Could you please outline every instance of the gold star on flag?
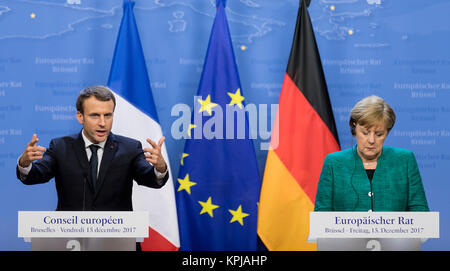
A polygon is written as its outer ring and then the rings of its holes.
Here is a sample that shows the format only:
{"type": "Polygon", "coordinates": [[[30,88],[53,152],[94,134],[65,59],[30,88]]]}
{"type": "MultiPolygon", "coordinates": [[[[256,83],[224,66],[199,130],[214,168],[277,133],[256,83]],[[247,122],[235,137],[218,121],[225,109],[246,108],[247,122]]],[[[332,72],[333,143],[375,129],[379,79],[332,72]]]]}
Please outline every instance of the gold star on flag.
{"type": "Polygon", "coordinates": [[[240,204],[238,208],[236,211],[229,209],[229,211],[232,215],[233,216],[231,220],[230,219],[230,223],[237,221],[243,226],[243,218],[249,216],[249,214],[245,213],[242,212],[242,208],[240,204]]]}
{"type": "Polygon", "coordinates": [[[240,88],[238,88],[236,92],[234,94],[230,92],[226,93],[231,97],[231,100],[229,104],[231,106],[235,104],[238,105],[242,110],[242,102],[244,99],[244,98],[240,93],[240,88]]]}
{"type": "Polygon", "coordinates": [[[198,101],[201,105],[201,107],[199,111],[199,113],[205,111],[207,111],[211,117],[212,113],[212,108],[218,105],[219,104],[213,103],[210,100],[210,96],[209,94],[205,100],[199,99],[198,100],[198,101]]]}
{"type": "Polygon", "coordinates": [[[206,202],[198,201],[201,206],[202,206],[202,210],[201,210],[200,214],[207,213],[211,216],[209,217],[213,217],[213,210],[219,207],[220,206],[212,204],[211,199],[211,197],[210,196],[206,202]]]}
{"type": "Polygon", "coordinates": [[[31,20],[32,19],[35,19],[36,17],[36,15],[33,11],[30,15],[31,20]]]}
{"type": "Polygon", "coordinates": [[[191,186],[196,185],[196,183],[189,180],[189,174],[186,174],[185,178],[183,179],[179,179],[178,177],[178,181],[180,185],[177,191],[185,190],[188,194],[191,194],[191,189],[190,191],[191,186]]]}
{"type": "Polygon", "coordinates": [[[190,139],[191,135],[191,129],[195,128],[197,126],[193,124],[190,124],[188,129],[187,133],[190,139]]]}
{"type": "Polygon", "coordinates": [[[184,164],[183,159],[188,156],[189,156],[189,154],[184,153],[182,154],[181,163],[182,167],[184,164]]]}

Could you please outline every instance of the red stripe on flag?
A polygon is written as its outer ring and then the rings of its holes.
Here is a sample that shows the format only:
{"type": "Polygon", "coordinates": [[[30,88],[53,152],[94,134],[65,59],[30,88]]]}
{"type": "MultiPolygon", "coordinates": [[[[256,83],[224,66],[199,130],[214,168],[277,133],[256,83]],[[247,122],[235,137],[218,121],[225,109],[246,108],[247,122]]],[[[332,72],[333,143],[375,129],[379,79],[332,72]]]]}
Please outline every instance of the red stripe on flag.
{"type": "Polygon", "coordinates": [[[141,249],[144,251],[177,251],[180,249],[179,248],[175,246],[169,241],[161,235],[156,231],[150,227],[149,228],[149,237],[144,239],[144,242],[141,242],[141,249]]]}
{"type": "Polygon", "coordinates": [[[280,129],[274,134],[278,135],[278,146],[272,146],[280,159],[308,196],[313,204],[314,202],[319,178],[325,156],[329,153],[334,152],[339,150],[339,146],[334,137],[326,125],[290,77],[286,73],[280,97],[277,116],[278,128],[276,124],[274,129],[280,129]]]}

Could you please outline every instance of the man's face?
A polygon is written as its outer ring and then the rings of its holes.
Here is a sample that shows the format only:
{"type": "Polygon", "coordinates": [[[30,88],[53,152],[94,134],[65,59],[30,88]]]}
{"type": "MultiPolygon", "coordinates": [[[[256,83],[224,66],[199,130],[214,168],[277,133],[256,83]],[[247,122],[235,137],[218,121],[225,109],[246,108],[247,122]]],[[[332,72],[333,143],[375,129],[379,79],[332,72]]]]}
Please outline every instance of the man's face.
{"type": "Polygon", "coordinates": [[[84,134],[92,143],[96,144],[105,141],[110,133],[112,127],[113,119],[114,107],[114,103],[112,100],[106,101],[101,101],[94,97],[96,96],[92,96],[84,100],[83,107],[85,113],[77,112],[77,119],[82,126],[83,124],[84,134]]]}

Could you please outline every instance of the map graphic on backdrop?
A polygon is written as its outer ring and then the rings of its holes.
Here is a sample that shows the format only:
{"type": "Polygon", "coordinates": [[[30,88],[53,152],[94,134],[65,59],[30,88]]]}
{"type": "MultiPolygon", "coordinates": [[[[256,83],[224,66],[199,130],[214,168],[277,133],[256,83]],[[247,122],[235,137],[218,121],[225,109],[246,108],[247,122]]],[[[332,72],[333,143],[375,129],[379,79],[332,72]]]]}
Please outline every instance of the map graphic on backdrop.
{"type": "MultiPolygon", "coordinates": [[[[396,111],[398,120],[385,144],[413,150],[418,160],[430,207],[434,211],[441,212],[441,238],[426,242],[423,249],[436,250],[450,250],[450,215],[448,195],[450,185],[445,169],[450,164],[450,125],[448,121],[450,112],[450,51],[450,22],[447,15],[450,5],[447,0],[407,1],[379,0],[312,0],[309,9],[321,56],[342,148],[347,148],[356,143],[348,129],[348,115],[355,102],[365,96],[373,94],[383,97],[396,111]]],[[[37,133],[43,146],[47,146],[51,138],[80,131],[80,127],[75,118],[75,99],[80,89],[93,84],[106,84],[122,12],[122,0],[18,0],[14,1],[0,0],[0,172],[2,176],[0,194],[0,219],[7,222],[0,224],[0,250],[27,250],[30,246],[17,238],[17,210],[54,210],[56,205],[54,182],[30,187],[22,184],[15,178],[15,165],[18,157],[33,133],[37,133]]],[[[177,175],[185,139],[173,136],[173,125],[180,116],[174,109],[178,104],[193,105],[198,86],[209,35],[215,13],[215,0],[165,0],[137,1],[134,9],[144,51],[157,110],[166,140],[173,175],[177,175]]],[[[298,0],[275,1],[267,0],[228,0],[226,10],[246,104],[254,104],[257,111],[257,129],[270,132],[289,55],[298,7],[298,0]]],[[[262,146],[270,140],[267,133],[258,133],[254,144],[262,177],[267,151],[262,146]]]]}
{"type": "MultiPolygon", "coordinates": [[[[73,32],[83,27],[87,30],[102,29],[111,29],[114,25],[104,20],[122,13],[120,2],[110,1],[83,1],[42,1],[20,0],[18,1],[0,1],[0,15],[6,17],[5,24],[16,26],[12,28],[1,28],[0,33],[0,39],[22,38],[39,39],[45,39],[59,36],[73,32]],[[54,19],[54,14],[64,14],[63,20],[55,24],[54,19]],[[24,16],[29,16],[29,20],[24,20],[24,16]]],[[[167,30],[171,32],[197,31],[186,26],[194,20],[200,20],[204,18],[214,19],[214,9],[215,1],[178,1],[172,1],[154,0],[137,7],[135,11],[145,13],[145,16],[154,16],[158,13],[163,19],[159,23],[166,21],[167,30]]],[[[243,28],[244,33],[234,37],[235,42],[252,42],[254,38],[261,37],[272,31],[272,26],[284,26],[284,22],[272,19],[265,18],[256,13],[249,16],[229,9],[230,22],[238,24],[243,28]]],[[[258,4],[251,1],[241,0],[240,4],[248,8],[261,8],[258,4]]]]}

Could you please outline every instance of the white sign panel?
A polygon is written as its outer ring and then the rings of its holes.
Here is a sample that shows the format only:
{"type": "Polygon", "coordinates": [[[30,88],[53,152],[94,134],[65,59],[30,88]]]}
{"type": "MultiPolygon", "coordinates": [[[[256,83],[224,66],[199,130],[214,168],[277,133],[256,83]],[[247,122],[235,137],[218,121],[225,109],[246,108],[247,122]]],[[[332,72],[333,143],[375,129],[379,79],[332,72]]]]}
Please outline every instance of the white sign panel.
{"type": "Polygon", "coordinates": [[[310,212],[310,229],[309,240],[314,241],[318,238],[439,238],[439,212],[310,212]]]}
{"type": "Polygon", "coordinates": [[[30,211],[18,211],[18,237],[27,238],[34,238],[43,237],[47,238],[68,237],[85,238],[89,237],[106,238],[137,238],[148,237],[148,212],[79,212],[57,211],[52,212],[30,211]]]}

